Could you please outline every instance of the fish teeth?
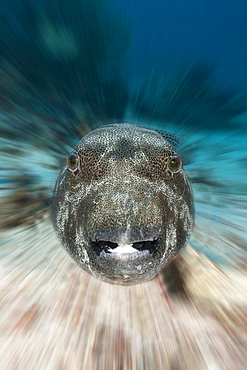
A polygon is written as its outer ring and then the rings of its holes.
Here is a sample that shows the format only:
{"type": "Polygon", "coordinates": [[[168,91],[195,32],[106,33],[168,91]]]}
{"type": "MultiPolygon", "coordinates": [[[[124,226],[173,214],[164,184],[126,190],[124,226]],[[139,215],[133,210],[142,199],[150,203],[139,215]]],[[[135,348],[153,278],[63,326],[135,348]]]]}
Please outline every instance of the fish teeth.
{"type": "Polygon", "coordinates": [[[108,251],[112,253],[122,254],[129,253],[136,253],[137,251],[137,249],[133,248],[133,244],[119,244],[118,247],[117,247],[113,249],[109,248],[108,251]]]}

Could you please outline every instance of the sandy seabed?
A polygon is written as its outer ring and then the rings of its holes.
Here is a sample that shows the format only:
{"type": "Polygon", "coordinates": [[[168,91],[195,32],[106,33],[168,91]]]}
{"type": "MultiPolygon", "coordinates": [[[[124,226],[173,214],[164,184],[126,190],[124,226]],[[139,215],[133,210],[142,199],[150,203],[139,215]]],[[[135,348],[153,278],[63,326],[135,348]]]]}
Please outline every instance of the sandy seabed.
{"type": "Polygon", "coordinates": [[[153,281],[130,287],[117,286],[104,283],[85,273],[77,266],[60,246],[51,226],[49,215],[47,215],[33,226],[24,226],[2,233],[3,246],[1,250],[1,303],[0,326],[1,339],[0,352],[0,366],[1,370],[30,369],[55,369],[59,370],[86,369],[232,369],[246,369],[247,356],[246,295],[247,277],[243,268],[224,269],[219,267],[189,246],[182,256],[179,264],[183,267],[184,287],[186,294],[171,294],[164,283],[161,272],[153,281]]]}

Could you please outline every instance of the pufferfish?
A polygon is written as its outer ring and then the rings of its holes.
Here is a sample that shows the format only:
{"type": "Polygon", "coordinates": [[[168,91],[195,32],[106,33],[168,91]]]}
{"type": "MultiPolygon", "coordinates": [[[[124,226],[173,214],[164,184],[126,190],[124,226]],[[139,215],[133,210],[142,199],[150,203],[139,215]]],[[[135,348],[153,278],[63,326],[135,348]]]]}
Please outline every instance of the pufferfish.
{"type": "Polygon", "coordinates": [[[194,223],[194,206],[192,190],[189,180],[183,168],[181,159],[175,150],[180,140],[173,134],[130,124],[124,123],[103,126],[84,136],[68,157],[67,164],[60,174],[55,187],[51,208],[52,222],[64,248],[81,268],[101,280],[115,284],[131,285],[151,280],[165,266],[184,249],[192,231],[194,223]]]}

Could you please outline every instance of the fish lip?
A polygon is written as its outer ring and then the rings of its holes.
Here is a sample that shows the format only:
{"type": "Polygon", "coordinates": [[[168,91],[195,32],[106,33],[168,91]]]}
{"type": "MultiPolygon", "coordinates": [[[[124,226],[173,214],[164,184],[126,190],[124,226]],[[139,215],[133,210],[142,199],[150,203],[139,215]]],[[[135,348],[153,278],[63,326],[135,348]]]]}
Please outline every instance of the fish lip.
{"type": "Polygon", "coordinates": [[[93,252],[99,257],[109,260],[116,260],[114,259],[121,260],[130,260],[146,257],[151,255],[152,256],[157,252],[159,244],[159,238],[152,240],[145,240],[134,242],[129,244],[132,248],[136,249],[136,252],[126,253],[114,253],[114,249],[122,245],[117,243],[105,240],[101,240],[97,241],[90,240],[90,245],[93,252]]]}
{"type": "Polygon", "coordinates": [[[147,241],[151,242],[159,238],[161,231],[158,227],[152,226],[149,230],[133,232],[132,233],[131,226],[124,230],[118,230],[116,229],[112,230],[108,230],[96,229],[89,237],[90,241],[94,242],[103,241],[107,242],[120,244],[124,243],[129,244],[137,243],[147,241]]]}

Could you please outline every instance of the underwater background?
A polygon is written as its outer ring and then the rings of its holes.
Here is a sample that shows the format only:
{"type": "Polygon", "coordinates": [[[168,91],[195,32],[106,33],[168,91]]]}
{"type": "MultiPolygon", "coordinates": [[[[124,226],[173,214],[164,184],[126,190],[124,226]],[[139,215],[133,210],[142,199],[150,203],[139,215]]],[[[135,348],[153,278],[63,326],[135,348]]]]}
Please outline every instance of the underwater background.
{"type": "Polygon", "coordinates": [[[247,3],[243,0],[169,0],[131,0],[0,0],[0,190],[0,286],[0,369],[172,369],[246,369],[247,355],[247,278],[246,273],[247,253],[247,3]],[[176,262],[170,265],[149,282],[131,287],[116,286],[101,282],[83,272],[62,249],[52,228],[50,218],[50,203],[56,179],[70,151],[82,137],[96,127],[113,122],[127,122],[173,132],[181,139],[180,154],[193,188],[196,216],[194,230],[186,250],[176,262]]]}

